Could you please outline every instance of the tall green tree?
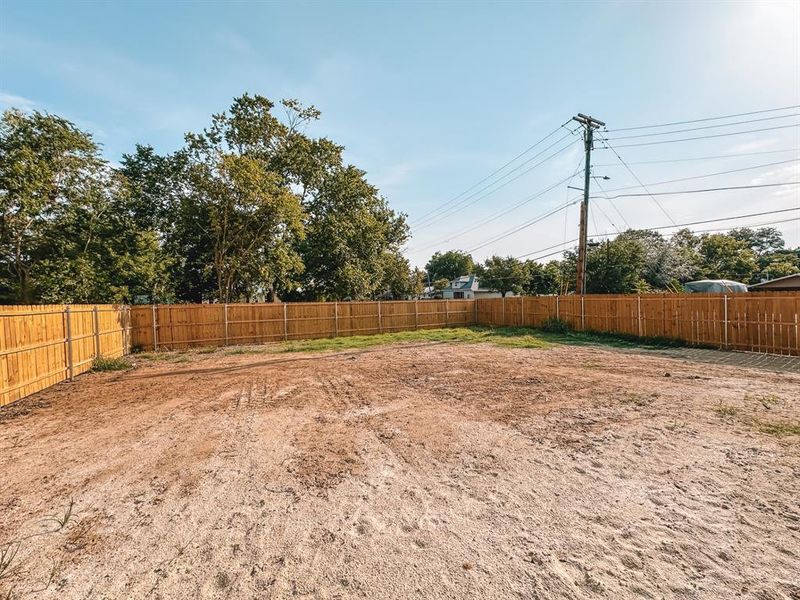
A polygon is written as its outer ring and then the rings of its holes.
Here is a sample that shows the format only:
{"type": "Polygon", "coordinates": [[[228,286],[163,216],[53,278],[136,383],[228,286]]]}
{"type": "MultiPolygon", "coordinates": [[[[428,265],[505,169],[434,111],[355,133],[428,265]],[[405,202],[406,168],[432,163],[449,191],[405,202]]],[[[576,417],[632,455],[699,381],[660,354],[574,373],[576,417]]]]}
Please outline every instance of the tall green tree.
{"type": "Polygon", "coordinates": [[[153,239],[140,235],[138,227],[127,208],[130,198],[125,178],[119,176],[101,156],[99,148],[90,135],[81,131],[66,119],[36,111],[28,113],[10,109],[4,113],[0,125],[0,286],[0,294],[5,302],[94,302],[129,301],[139,285],[155,285],[153,278],[145,284],[143,275],[147,270],[157,269],[163,257],[154,250],[153,239]],[[136,276],[123,269],[134,257],[143,271],[136,276]]]}
{"type": "Polygon", "coordinates": [[[704,277],[710,279],[726,279],[749,283],[757,271],[758,265],[755,254],[745,241],[740,240],[725,234],[707,234],[700,237],[699,252],[701,259],[701,270],[704,277]]]}
{"type": "Polygon", "coordinates": [[[461,276],[473,274],[475,271],[475,264],[471,255],[468,253],[456,250],[452,250],[444,252],[435,252],[428,262],[425,267],[430,281],[434,281],[440,279],[446,279],[450,281],[461,276]]]}
{"type": "Polygon", "coordinates": [[[485,261],[479,271],[479,280],[482,287],[500,292],[504,297],[508,292],[521,293],[528,278],[528,272],[523,263],[519,260],[511,256],[507,257],[493,256],[485,261]]]}

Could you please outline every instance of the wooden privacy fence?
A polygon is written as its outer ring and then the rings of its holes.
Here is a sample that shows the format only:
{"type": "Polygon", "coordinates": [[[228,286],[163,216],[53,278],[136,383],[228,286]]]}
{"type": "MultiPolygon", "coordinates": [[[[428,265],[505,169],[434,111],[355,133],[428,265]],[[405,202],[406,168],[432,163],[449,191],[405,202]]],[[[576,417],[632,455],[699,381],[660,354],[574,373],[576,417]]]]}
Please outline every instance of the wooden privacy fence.
{"type": "Polygon", "coordinates": [[[478,300],[477,322],[484,325],[539,326],[549,319],[560,319],[576,330],[627,334],[642,337],[660,337],[726,349],[787,355],[800,355],[800,341],[798,334],[800,307],[800,293],[780,292],[738,294],[675,294],[556,296],[516,297],[478,300]]]}
{"type": "Polygon", "coordinates": [[[190,304],[135,306],[131,308],[131,331],[132,347],[145,350],[176,349],[199,346],[250,344],[278,341],[385,333],[409,330],[476,324],[476,300],[413,300],[407,301],[301,303],[267,304],[190,304]]]}
{"type": "Polygon", "coordinates": [[[799,326],[800,294],[771,292],[742,294],[677,294],[512,297],[495,299],[266,304],[219,304],[143,306],[85,305],[0,306],[0,406],[89,370],[95,357],[118,357],[137,347],[144,350],[178,349],[196,346],[253,344],[274,341],[370,334],[474,324],[521,326],[539,326],[549,319],[561,319],[577,330],[620,333],[643,337],[662,337],[727,349],[800,356],[799,326]]]}
{"type": "Polygon", "coordinates": [[[0,406],[4,405],[91,369],[93,360],[99,356],[114,358],[127,353],[129,346],[128,307],[108,305],[15,305],[0,307],[0,406]]]}

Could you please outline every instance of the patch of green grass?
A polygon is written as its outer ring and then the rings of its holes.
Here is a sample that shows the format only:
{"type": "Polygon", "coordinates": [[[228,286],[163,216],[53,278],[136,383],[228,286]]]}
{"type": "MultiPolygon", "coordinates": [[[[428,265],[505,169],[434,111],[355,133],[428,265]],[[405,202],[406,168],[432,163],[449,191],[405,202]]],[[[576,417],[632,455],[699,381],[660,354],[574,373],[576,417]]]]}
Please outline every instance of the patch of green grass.
{"type": "Polygon", "coordinates": [[[218,349],[218,347],[212,346],[208,347],[201,347],[193,350],[193,353],[198,354],[208,354],[215,353],[218,349]]]}
{"type": "Polygon", "coordinates": [[[113,358],[99,357],[94,360],[92,368],[95,371],[116,371],[132,369],[134,365],[127,359],[123,357],[113,358]]]}
{"type": "Polygon", "coordinates": [[[738,412],[737,408],[732,406],[719,404],[714,410],[717,415],[722,418],[731,417],[735,416],[738,412]]]}
{"type": "Polygon", "coordinates": [[[792,435],[796,435],[800,436],[800,422],[758,422],[759,430],[763,433],[780,437],[792,435]]]}
{"type": "Polygon", "coordinates": [[[264,348],[254,347],[243,347],[239,348],[236,348],[224,351],[224,355],[236,355],[255,354],[259,354],[270,351],[264,348]]]}
{"type": "Polygon", "coordinates": [[[553,345],[545,340],[535,331],[529,328],[509,327],[500,328],[472,327],[429,329],[370,335],[290,341],[280,343],[265,351],[282,352],[315,352],[335,350],[360,349],[389,344],[400,343],[429,342],[475,343],[491,343],[499,346],[517,348],[543,348],[553,345]]]}

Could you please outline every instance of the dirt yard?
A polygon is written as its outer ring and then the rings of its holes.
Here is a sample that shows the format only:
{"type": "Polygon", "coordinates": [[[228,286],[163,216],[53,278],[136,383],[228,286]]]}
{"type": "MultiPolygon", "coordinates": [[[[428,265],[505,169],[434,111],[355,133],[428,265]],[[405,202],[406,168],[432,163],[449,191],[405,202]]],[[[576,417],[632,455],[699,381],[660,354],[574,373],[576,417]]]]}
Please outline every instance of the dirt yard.
{"type": "Polygon", "coordinates": [[[198,353],[177,362],[147,361],[134,371],[90,374],[1,410],[0,547],[5,549],[0,598],[118,599],[153,598],[615,598],[799,599],[800,588],[800,375],[698,363],[594,347],[557,346],[545,349],[519,349],[494,346],[420,343],[332,354],[198,353]]]}

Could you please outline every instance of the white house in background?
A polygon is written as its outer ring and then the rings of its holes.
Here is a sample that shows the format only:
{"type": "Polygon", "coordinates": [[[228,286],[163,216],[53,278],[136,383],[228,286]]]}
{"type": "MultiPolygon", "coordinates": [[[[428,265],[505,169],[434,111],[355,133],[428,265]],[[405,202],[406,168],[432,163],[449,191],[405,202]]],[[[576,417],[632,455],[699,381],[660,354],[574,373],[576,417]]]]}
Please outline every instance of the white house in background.
{"type": "MultiPolygon", "coordinates": [[[[466,299],[497,298],[502,297],[501,293],[496,291],[480,288],[477,276],[473,275],[462,276],[451,281],[449,286],[442,289],[442,299],[466,299]]],[[[514,296],[513,292],[508,292],[506,296],[514,296]]]]}

